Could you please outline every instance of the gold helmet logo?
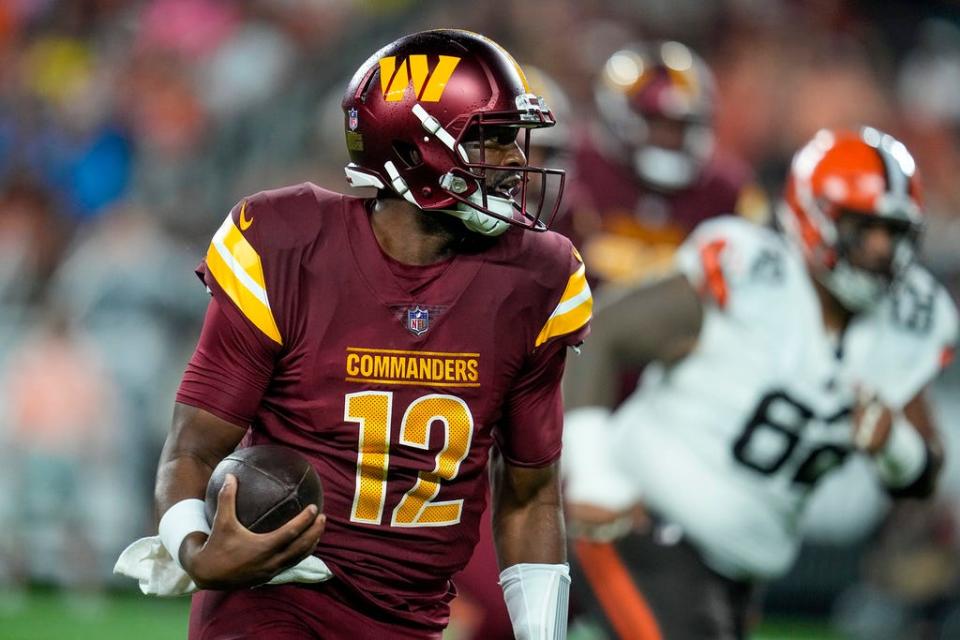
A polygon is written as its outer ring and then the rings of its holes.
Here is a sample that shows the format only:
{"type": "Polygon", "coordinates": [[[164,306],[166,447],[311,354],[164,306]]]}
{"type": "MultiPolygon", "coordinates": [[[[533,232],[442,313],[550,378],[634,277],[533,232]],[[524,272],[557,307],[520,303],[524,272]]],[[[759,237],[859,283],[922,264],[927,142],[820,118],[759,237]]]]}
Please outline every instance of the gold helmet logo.
{"type": "Polygon", "coordinates": [[[407,87],[412,85],[419,102],[437,102],[441,99],[447,83],[461,59],[453,56],[439,55],[439,61],[431,73],[425,54],[415,54],[402,59],[398,66],[396,57],[392,56],[385,57],[379,60],[381,89],[387,102],[398,102],[402,100],[407,87]]]}

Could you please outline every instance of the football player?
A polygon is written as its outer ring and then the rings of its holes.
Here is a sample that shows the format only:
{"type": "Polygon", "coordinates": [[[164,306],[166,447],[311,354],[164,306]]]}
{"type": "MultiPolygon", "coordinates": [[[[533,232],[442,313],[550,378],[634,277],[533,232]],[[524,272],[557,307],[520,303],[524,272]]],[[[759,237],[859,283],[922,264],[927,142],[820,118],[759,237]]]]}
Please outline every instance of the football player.
{"type": "Polygon", "coordinates": [[[809,494],[821,479],[852,456],[867,456],[883,486],[895,497],[925,497],[932,491],[943,456],[924,390],[951,358],[957,336],[957,310],[944,288],[914,260],[922,219],[919,181],[913,158],[899,141],[870,127],[857,132],[822,130],[794,156],[778,217],[782,235],[733,216],[703,222],[679,250],[673,276],[612,293],[593,319],[595,339],[569,374],[565,470],[569,470],[568,503],[580,533],[573,548],[593,600],[617,638],[743,638],[753,584],[782,575],[791,565],[800,544],[799,517],[809,494]],[[611,415],[613,380],[619,364],[655,361],[634,393],[611,415]],[[653,523],[642,528],[630,507],[639,498],[653,523]]]}
{"type": "Polygon", "coordinates": [[[198,273],[213,294],[200,339],[180,386],[172,429],[161,457],[155,490],[163,544],[201,590],[192,599],[190,638],[441,638],[455,592],[450,579],[470,558],[486,498],[488,453],[495,442],[501,454],[492,473],[494,522],[502,588],[517,638],[565,638],[568,577],[558,481],[562,415],[560,384],[567,347],[578,345],[587,334],[592,302],[581,259],[569,240],[545,229],[553,212],[541,211],[544,198],[528,198],[529,181],[538,180],[562,190],[563,172],[529,165],[525,157],[532,131],[555,124],[548,106],[531,91],[519,66],[504,49],[483,36],[459,30],[432,30],[404,37],[375,52],[356,72],[342,100],[350,184],[378,190],[375,199],[350,198],[307,183],[242,198],[217,231],[198,273]],[[265,443],[291,446],[312,460],[325,486],[325,514],[308,509],[276,532],[256,535],[241,527],[234,516],[236,482],[225,483],[212,529],[206,527],[201,500],[212,468],[234,448],[265,443]],[[333,576],[322,582],[260,586],[313,553],[333,576]]]}
{"type": "Polygon", "coordinates": [[[572,162],[577,177],[565,205],[566,213],[557,227],[581,247],[593,279],[610,282],[629,281],[662,270],[669,264],[676,248],[701,220],[733,211],[758,220],[766,215],[766,198],[753,181],[749,168],[736,158],[715,148],[713,126],[716,97],[714,77],[702,58],[681,42],[668,41],[630,44],[614,53],[606,62],[596,82],[594,95],[600,123],[578,143],[572,162]]]}

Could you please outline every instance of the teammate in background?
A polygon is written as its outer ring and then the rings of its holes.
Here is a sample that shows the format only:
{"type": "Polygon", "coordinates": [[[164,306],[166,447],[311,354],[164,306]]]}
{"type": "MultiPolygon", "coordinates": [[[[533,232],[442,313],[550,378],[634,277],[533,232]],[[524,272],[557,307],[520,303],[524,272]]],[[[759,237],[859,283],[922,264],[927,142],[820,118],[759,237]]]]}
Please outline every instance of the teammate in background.
{"type": "MultiPolygon", "coordinates": [[[[458,631],[475,640],[512,640],[513,636],[511,623],[498,582],[499,571],[492,533],[490,508],[481,515],[480,538],[466,567],[454,577],[459,599],[454,608],[458,631]]],[[[570,184],[570,167],[572,139],[570,123],[573,119],[570,100],[566,93],[550,75],[536,66],[523,64],[522,68],[533,93],[545,99],[556,121],[555,125],[537,132],[530,145],[528,160],[533,165],[556,167],[567,170],[566,181],[570,184]]],[[[558,193],[549,189],[545,195],[544,210],[552,210],[558,193]]],[[[539,198],[540,182],[531,182],[528,198],[535,200],[539,198]]]]}
{"type": "Polygon", "coordinates": [[[198,272],[213,295],[200,340],[178,392],[173,427],[161,457],[155,490],[164,546],[203,590],[193,597],[190,638],[441,638],[455,591],[449,578],[469,560],[486,500],[488,453],[495,442],[501,455],[493,471],[493,518],[503,592],[517,638],[565,638],[568,578],[558,475],[562,420],[561,379],[567,347],[579,344],[587,334],[592,301],[580,257],[566,237],[544,230],[550,215],[527,195],[528,180],[539,180],[562,189],[562,172],[528,165],[525,157],[532,130],[555,124],[547,105],[530,91],[522,71],[506,51],[481,35],[438,29],[403,37],[375,53],[354,75],[343,100],[345,136],[352,162],[345,169],[351,185],[378,189],[376,199],[348,198],[308,183],[256,194],[238,202],[217,233],[198,272]],[[235,481],[223,489],[211,531],[205,528],[201,501],[212,468],[235,447],[267,443],[287,445],[310,458],[325,485],[325,515],[306,510],[278,531],[258,536],[242,528],[234,517],[235,481]],[[320,583],[259,586],[312,553],[323,561],[334,577],[320,583]]]}
{"type": "Polygon", "coordinates": [[[616,52],[606,62],[595,86],[595,100],[600,122],[579,142],[572,162],[578,179],[572,183],[565,205],[567,211],[557,228],[580,246],[592,277],[602,282],[625,282],[668,269],[676,248],[700,221],[710,217],[736,212],[759,222],[767,216],[767,202],[761,190],[753,184],[750,169],[737,159],[715,148],[713,130],[716,93],[713,76],[704,61],[684,44],[670,41],[630,45],[616,52]]]}
{"type": "Polygon", "coordinates": [[[893,497],[924,497],[932,492],[943,455],[924,390],[951,359],[957,335],[957,307],[941,285],[913,259],[922,222],[919,184],[913,159],[901,142],[873,128],[855,132],[821,130],[794,157],[778,219],[783,235],[735,217],[717,218],[700,225],[677,253],[678,274],[609,294],[593,321],[595,338],[568,375],[564,471],[569,473],[566,494],[570,518],[577,528],[575,584],[580,577],[610,628],[620,638],[738,638],[746,636],[747,612],[755,583],[781,576],[791,565],[799,546],[799,516],[814,485],[851,455],[868,456],[879,480],[893,497]],[[632,396],[611,416],[611,381],[620,363],[656,362],[632,396]],[[651,525],[639,528],[630,507],[640,500],[647,510],[651,525]]]}

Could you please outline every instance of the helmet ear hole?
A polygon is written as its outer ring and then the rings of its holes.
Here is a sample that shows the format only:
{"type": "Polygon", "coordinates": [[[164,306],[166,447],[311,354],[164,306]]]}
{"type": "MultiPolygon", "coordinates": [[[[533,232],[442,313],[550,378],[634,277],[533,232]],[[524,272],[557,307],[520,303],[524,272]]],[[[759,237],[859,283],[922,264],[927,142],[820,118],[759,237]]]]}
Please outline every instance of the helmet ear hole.
{"type": "Polygon", "coordinates": [[[418,149],[411,143],[400,140],[393,141],[393,149],[396,156],[403,165],[409,169],[419,166],[423,162],[422,157],[418,149]]]}

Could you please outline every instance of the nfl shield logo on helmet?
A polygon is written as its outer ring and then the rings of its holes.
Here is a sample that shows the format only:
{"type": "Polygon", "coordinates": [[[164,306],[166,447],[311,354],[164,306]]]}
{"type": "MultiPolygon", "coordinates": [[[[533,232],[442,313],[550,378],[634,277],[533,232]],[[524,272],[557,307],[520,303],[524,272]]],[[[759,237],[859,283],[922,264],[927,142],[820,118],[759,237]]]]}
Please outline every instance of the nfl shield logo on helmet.
{"type": "Polygon", "coordinates": [[[358,128],[359,122],[358,112],[356,108],[352,108],[348,110],[348,126],[351,131],[354,131],[358,128]]]}
{"type": "Polygon", "coordinates": [[[408,309],[407,314],[407,327],[409,331],[415,335],[419,336],[425,333],[429,328],[429,311],[418,306],[412,309],[408,309]]]}

